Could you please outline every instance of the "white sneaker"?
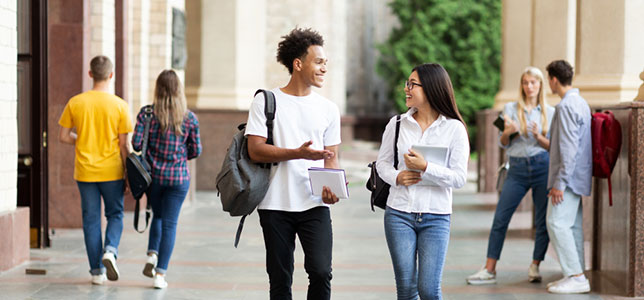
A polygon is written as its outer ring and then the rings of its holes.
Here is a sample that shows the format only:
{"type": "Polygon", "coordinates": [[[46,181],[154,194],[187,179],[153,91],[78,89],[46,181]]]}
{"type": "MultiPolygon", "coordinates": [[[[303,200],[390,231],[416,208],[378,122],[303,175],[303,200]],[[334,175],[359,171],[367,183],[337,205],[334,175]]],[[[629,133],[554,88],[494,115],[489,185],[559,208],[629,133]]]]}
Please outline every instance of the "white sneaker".
{"type": "Polygon", "coordinates": [[[118,280],[119,276],[119,272],[116,263],[116,259],[114,254],[110,252],[105,252],[105,253],[102,258],[102,262],[106,269],[106,273],[108,281],[109,280],[114,281],[118,280]]]}
{"type": "Polygon", "coordinates": [[[554,281],[550,282],[547,284],[547,288],[552,287],[550,286],[556,285],[563,281],[567,279],[567,277],[562,277],[561,279],[554,281]]]}
{"type": "Polygon", "coordinates": [[[107,279],[105,275],[106,274],[101,274],[97,275],[92,275],[92,278],[91,283],[94,285],[103,285],[104,283],[107,279]]]}
{"type": "Polygon", "coordinates": [[[535,264],[531,264],[529,268],[528,273],[529,282],[534,283],[538,283],[542,281],[542,277],[539,272],[539,266],[535,264]]]}
{"type": "Polygon", "coordinates": [[[571,294],[586,293],[590,292],[590,285],[588,280],[584,279],[580,281],[572,277],[569,277],[562,281],[557,284],[548,287],[547,291],[551,293],[560,294],[571,294]]]}
{"type": "Polygon", "coordinates": [[[157,254],[153,253],[149,254],[145,265],[143,271],[143,275],[147,276],[148,277],[153,278],[156,273],[155,268],[157,264],[158,259],[157,254]]]}
{"type": "Polygon", "coordinates": [[[155,289],[165,289],[168,285],[168,284],[165,279],[165,276],[163,275],[157,274],[154,276],[154,280],[153,285],[155,289]]]}
{"type": "Polygon", "coordinates": [[[466,281],[468,284],[475,285],[496,284],[496,274],[491,273],[487,271],[488,270],[484,267],[476,273],[467,277],[466,281]]]}

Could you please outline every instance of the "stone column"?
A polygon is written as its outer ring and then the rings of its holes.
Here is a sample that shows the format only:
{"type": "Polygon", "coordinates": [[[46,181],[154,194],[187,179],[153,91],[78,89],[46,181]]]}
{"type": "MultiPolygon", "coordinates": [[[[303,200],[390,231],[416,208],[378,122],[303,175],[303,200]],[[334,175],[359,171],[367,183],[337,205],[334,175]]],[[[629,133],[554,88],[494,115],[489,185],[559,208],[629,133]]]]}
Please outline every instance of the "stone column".
{"type": "MultiPolygon", "coordinates": [[[[520,85],[520,75],[527,66],[533,66],[539,68],[547,78],[546,65],[552,61],[558,59],[565,59],[574,65],[575,61],[576,21],[576,0],[524,0],[518,1],[511,0],[503,2],[503,21],[502,28],[503,34],[501,82],[500,92],[496,95],[494,108],[501,109],[505,103],[515,101],[520,97],[519,91],[520,85]]],[[[545,86],[548,103],[552,105],[558,103],[560,99],[552,94],[546,82],[545,86]]]]}
{"type": "Polygon", "coordinates": [[[642,28],[644,28],[644,19],[640,16],[644,8],[644,2],[635,0],[596,1],[589,0],[580,0],[578,8],[579,12],[577,53],[576,76],[572,85],[580,88],[581,93],[591,106],[604,105],[633,100],[641,83],[638,78],[644,64],[644,39],[642,39],[642,28]]]}
{"type": "Polygon", "coordinates": [[[137,113],[140,107],[150,102],[149,91],[149,59],[150,17],[150,0],[129,0],[128,10],[128,17],[129,43],[128,47],[130,55],[128,62],[128,70],[129,82],[128,87],[130,96],[129,103],[133,113],[137,113]]]}
{"type": "MultiPolygon", "coordinates": [[[[89,51],[90,58],[99,55],[107,56],[111,60],[113,64],[116,64],[115,35],[115,0],[94,0],[90,2],[90,24],[91,32],[89,44],[89,51]]],[[[110,92],[114,93],[115,89],[116,73],[110,82],[110,92]]]]}
{"type": "Polygon", "coordinates": [[[532,20],[532,13],[533,9],[532,0],[503,0],[502,5],[502,53],[501,72],[500,89],[495,98],[495,109],[501,110],[505,103],[515,101],[519,96],[518,91],[519,77],[525,67],[531,64],[532,48],[531,37],[533,21],[532,20]]]}
{"type": "Polygon", "coordinates": [[[4,91],[0,96],[0,214],[7,212],[15,211],[16,207],[17,187],[18,129],[16,120],[17,112],[17,18],[17,2],[12,1],[0,3],[0,12],[5,16],[10,16],[10,18],[4,18],[0,19],[0,36],[5,37],[0,40],[0,89],[4,91]]]}
{"type": "MultiPolygon", "coordinates": [[[[634,100],[635,101],[644,101],[644,84],[643,82],[639,89],[638,93],[634,100]]],[[[639,78],[644,81],[644,71],[640,74],[639,78]]]]}
{"type": "Polygon", "coordinates": [[[258,1],[244,0],[237,1],[217,0],[202,0],[198,1],[188,1],[186,6],[188,25],[187,39],[189,55],[187,71],[186,93],[190,107],[202,109],[223,109],[244,110],[248,108],[254,92],[257,88],[269,88],[265,84],[265,58],[266,2],[262,0],[258,1]]]}

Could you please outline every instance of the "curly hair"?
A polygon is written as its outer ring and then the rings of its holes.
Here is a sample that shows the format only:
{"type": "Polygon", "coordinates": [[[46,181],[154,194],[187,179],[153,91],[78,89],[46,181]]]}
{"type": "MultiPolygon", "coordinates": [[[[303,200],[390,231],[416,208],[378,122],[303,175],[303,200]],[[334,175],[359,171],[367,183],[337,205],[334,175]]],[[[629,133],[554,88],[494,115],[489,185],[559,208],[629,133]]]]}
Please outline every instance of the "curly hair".
{"type": "Polygon", "coordinates": [[[313,45],[319,46],[323,46],[324,41],[321,35],[316,31],[310,28],[304,29],[296,27],[287,35],[281,37],[282,41],[279,42],[277,52],[277,61],[285,66],[291,75],[293,72],[293,61],[298,58],[301,58],[306,55],[309,47],[313,45]]]}
{"type": "Polygon", "coordinates": [[[550,77],[555,77],[563,86],[567,86],[571,85],[573,76],[574,75],[573,68],[567,61],[563,60],[555,60],[549,64],[546,68],[547,72],[550,77]]]}

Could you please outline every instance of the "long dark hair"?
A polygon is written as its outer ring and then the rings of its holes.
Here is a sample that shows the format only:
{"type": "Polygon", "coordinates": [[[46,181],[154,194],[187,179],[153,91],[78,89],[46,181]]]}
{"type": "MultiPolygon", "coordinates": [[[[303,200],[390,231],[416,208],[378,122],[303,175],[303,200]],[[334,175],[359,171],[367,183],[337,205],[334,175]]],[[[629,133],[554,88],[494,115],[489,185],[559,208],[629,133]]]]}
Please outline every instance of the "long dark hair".
{"type": "Polygon", "coordinates": [[[412,72],[416,71],[419,77],[424,92],[431,108],[440,114],[452,119],[456,119],[460,121],[465,125],[465,123],[459,112],[455,101],[452,83],[447,71],[439,64],[435,63],[421,64],[413,68],[412,72]]]}

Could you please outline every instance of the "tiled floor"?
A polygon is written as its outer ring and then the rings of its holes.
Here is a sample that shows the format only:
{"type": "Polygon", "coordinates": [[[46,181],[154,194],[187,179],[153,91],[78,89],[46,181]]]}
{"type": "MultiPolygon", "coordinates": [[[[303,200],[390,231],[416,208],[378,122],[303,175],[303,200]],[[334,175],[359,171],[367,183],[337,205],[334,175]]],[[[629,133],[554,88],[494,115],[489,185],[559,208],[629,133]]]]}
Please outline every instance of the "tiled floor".
{"type": "MultiPolygon", "coordinates": [[[[91,286],[81,230],[56,230],[50,249],[32,250],[30,261],[9,271],[0,274],[0,299],[268,299],[268,282],[264,266],[264,247],[257,215],[253,214],[247,219],[239,248],[232,247],[238,220],[222,212],[215,193],[199,192],[196,203],[184,209],[180,217],[176,244],[167,275],[169,288],[165,290],[151,289],[152,281],[141,274],[147,243],[147,234],[138,234],[132,228],[132,214],[126,214],[118,264],[122,279],[99,286],[91,286]],[[25,275],[26,268],[45,269],[47,275],[25,275]]],[[[529,228],[530,216],[526,213],[515,214],[498,269],[498,285],[471,287],[465,284],[465,277],[478,269],[484,262],[488,231],[492,219],[495,200],[494,195],[475,194],[471,181],[465,188],[455,193],[451,237],[443,280],[444,299],[524,299],[528,300],[567,299],[617,299],[615,296],[593,294],[567,296],[547,294],[544,283],[561,277],[551,249],[542,265],[542,273],[546,282],[539,284],[527,283],[527,269],[531,259],[532,245],[529,228]]],[[[334,240],[333,278],[332,283],[333,299],[361,300],[372,299],[395,299],[395,288],[391,264],[383,232],[382,211],[371,212],[368,206],[368,194],[364,187],[366,161],[374,157],[370,155],[345,155],[341,162],[351,175],[351,199],[342,201],[332,208],[334,240]]],[[[298,246],[296,253],[296,269],[294,277],[294,299],[306,299],[307,278],[302,265],[302,253],[298,246]]]]}

